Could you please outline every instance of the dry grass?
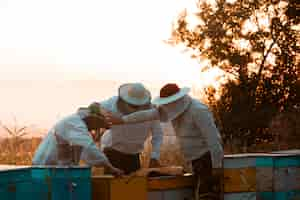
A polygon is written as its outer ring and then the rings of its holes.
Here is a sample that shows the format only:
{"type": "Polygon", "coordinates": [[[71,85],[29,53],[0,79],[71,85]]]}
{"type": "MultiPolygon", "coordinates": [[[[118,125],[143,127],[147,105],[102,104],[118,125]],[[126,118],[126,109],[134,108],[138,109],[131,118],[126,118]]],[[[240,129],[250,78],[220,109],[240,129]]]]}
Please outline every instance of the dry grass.
{"type": "MultiPolygon", "coordinates": [[[[173,142],[169,142],[169,138],[167,137],[174,137],[172,136],[166,136],[163,144],[161,148],[160,164],[164,166],[184,166],[184,169],[188,171],[190,171],[189,169],[189,165],[185,162],[184,157],[179,148],[178,144],[173,142]]],[[[141,159],[142,167],[147,167],[149,163],[150,157],[151,147],[150,140],[147,140],[145,145],[145,149],[141,156],[141,159]]]]}
{"type": "Polygon", "coordinates": [[[41,138],[32,138],[24,139],[26,138],[21,139],[17,145],[15,145],[15,143],[14,139],[10,138],[6,138],[0,141],[0,164],[4,164],[23,165],[30,165],[35,151],[39,144],[41,140],[41,138]]]}
{"type": "MultiPolygon", "coordinates": [[[[270,131],[276,132],[278,139],[275,138],[274,142],[261,142],[245,149],[241,152],[267,152],[280,149],[296,148],[300,148],[299,142],[300,138],[299,126],[300,122],[300,111],[295,113],[285,113],[275,117],[270,127],[270,131]],[[285,147],[280,143],[286,143],[285,147]]],[[[23,136],[11,137],[0,140],[0,164],[30,165],[35,151],[41,141],[41,138],[25,138],[23,136]]],[[[175,137],[170,128],[163,126],[165,135],[163,144],[161,148],[161,154],[160,161],[162,165],[184,166],[185,170],[190,171],[190,167],[185,161],[175,137]]],[[[146,141],[144,153],[141,156],[141,162],[143,167],[147,167],[150,159],[151,146],[150,139],[146,141]]],[[[241,153],[239,152],[235,152],[231,149],[232,144],[225,144],[224,149],[226,154],[233,153],[241,153]]],[[[22,129],[11,129],[16,131],[22,129]]],[[[242,150],[242,147],[238,148],[242,150]]]]}

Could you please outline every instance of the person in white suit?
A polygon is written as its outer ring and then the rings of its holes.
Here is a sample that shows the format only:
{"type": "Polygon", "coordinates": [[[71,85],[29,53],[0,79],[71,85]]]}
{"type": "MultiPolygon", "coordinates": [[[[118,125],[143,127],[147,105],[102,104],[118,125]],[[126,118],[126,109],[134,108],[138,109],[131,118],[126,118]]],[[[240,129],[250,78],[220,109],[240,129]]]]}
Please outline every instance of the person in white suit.
{"type": "Polygon", "coordinates": [[[151,158],[149,167],[159,167],[160,149],[163,138],[163,132],[159,120],[150,120],[146,122],[136,123],[131,123],[139,120],[139,116],[133,114],[136,112],[146,110],[152,108],[151,101],[151,94],[142,83],[128,83],[122,85],[119,87],[118,96],[111,97],[110,99],[97,103],[101,109],[120,117],[126,122],[124,125],[117,126],[113,126],[102,135],[101,142],[101,148],[113,165],[123,170],[127,174],[136,171],[141,168],[140,159],[140,154],[144,149],[144,145],[147,138],[151,137],[152,151],[150,156],[151,158]]]}
{"type": "Polygon", "coordinates": [[[123,120],[115,118],[112,116],[104,117],[98,108],[92,105],[87,108],[81,108],[77,112],[66,117],[57,122],[50,130],[37,149],[34,155],[32,162],[33,165],[60,165],[65,166],[74,165],[78,165],[80,160],[84,160],[87,165],[98,167],[106,167],[113,174],[118,176],[123,174],[123,171],[113,166],[104,154],[99,150],[90,134],[90,130],[96,130],[100,128],[107,128],[114,123],[119,123],[123,120]]]}
{"type": "Polygon", "coordinates": [[[134,113],[131,117],[140,122],[152,120],[159,120],[162,122],[171,122],[183,153],[186,160],[192,164],[193,172],[198,179],[196,190],[195,189],[196,199],[200,195],[205,197],[205,199],[222,199],[223,159],[224,155],[221,137],[214,120],[213,115],[207,106],[198,100],[193,98],[188,95],[190,89],[186,87],[179,88],[177,84],[169,83],[162,87],[160,91],[160,96],[153,100],[153,104],[157,107],[134,113]]]}
{"type": "Polygon", "coordinates": [[[188,95],[190,89],[186,87],[180,89],[177,84],[168,83],[160,89],[160,95],[152,102],[159,107],[159,118],[163,121],[170,121],[173,126],[181,148],[185,158],[188,161],[192,164],[193,173],[197,176],[199,180],[196,195],[206,196],[206,199],[218,199],[222,198],[222,194],[220,194],[222,190],[223,168],[223,159],[224,155],[221,136],[215,124],[213,115],[207,106],[198,100],[193,98],[188,95]]]}

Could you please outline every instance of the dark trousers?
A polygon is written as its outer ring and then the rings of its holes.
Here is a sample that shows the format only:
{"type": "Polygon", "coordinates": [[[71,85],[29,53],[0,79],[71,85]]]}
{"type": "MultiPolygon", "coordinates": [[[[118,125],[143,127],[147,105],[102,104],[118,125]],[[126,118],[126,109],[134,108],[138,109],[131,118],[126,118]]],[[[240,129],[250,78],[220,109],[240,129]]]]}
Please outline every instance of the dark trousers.
{"type": "Polygon", "coordinates": [[[199,158],[192,161],[192,166],[193,172],[195,176],[195,196],[199,196],[197,200],[203,199],[208,200],[221,200],[222,198],[222,177],[215,177],[213,174],[211,156],[209,152],[208,152],[199,158]]]}
{"type": "Polygon", "coordinates": [[[104,151],[104,153],[107,157],[113,166],[120,169],[124,171],[125,174],[129,174],[138,170],[141,168],[139,154],[129,154],[123,153],[119,151],[109,148],[105,148],[104,151]]]}

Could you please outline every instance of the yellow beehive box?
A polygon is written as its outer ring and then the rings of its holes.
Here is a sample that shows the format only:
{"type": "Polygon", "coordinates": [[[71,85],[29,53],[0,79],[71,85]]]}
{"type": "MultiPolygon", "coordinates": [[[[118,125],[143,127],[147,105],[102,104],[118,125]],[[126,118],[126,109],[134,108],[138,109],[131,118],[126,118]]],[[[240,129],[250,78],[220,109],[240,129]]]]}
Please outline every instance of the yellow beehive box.
{"type": "Polygon", "coordinates": [[[147,181],[146,177],[126,177],[118,178],[108,175],[104,175],[102,176],[96,176],[92,177],[92,199],[95,200],[131,200],[135,199],[140,200],[146,200],[147,198],[147,181]]]}
{"type": "Polygon", "coordinates": [[[192,175],[182,175],[180,176],[168,176],[156,177],[152,177],[148,179],[148,200],[184,200],[184,199],[188,200],[193,199],[193,191],[194,179],[192,175]]]}
{"type": "Polygon", "coordinates": [[[224,183],[225,181],[224,187],[224,191],[227,192],[255,192],[256,190],[256,169],[254,168],[246,168],[242,169],[225,169],[224,172],[224,183]]]}
{"type": "Polygon", "coordinates": [[[250,154],[242,154],[226,155],[224,162],[224,193],[255,192],[272,192],[272,181],[273,177],[272,172],[272,157],[270,154],[256,153],[250,154]]]}
{"type": "Polygon", "coordinates": [[[154,190],[168,190],[180,188],[192,188],[194,184],[194,179],[192,175],[190,174],[182,176],[173,176],[148,178],[148,185],[147,187],[149,191],[154,190]]]}

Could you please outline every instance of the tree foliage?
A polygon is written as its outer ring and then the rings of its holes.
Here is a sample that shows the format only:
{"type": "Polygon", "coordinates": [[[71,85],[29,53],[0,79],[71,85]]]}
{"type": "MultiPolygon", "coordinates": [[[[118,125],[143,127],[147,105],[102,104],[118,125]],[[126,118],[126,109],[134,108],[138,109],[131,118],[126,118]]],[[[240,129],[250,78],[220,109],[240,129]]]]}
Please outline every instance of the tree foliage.
{"type": "Polygon", "coordinates": [[[209,102],[213,108],[225,139],[235,137],[243,138],[248,145],[270,136],[267,129],[270,120],[274,114],[295,107],[300,101],[300,30],[300,12],[299,8],[300,4],[297,0],[284,1],[280,0],[232,0],[228,1],[222,0],[209,1],[199,0],[197,4],[197,13],[189,13],[186,9],[179,15],[174,24],[171,38],[168,42],[173,45],[184,44],[186,48],[192,52],[192,57],[201,61],[207,58],[211,64],[204,69],[217,66],[235,78],[223,86],[220,98],[216,99],[213,90],[209,89],[209,102]],[[196,23],[192,24],[190,19],[196,19],[196,23]]]}

